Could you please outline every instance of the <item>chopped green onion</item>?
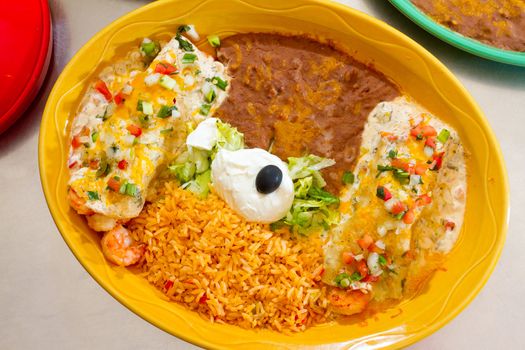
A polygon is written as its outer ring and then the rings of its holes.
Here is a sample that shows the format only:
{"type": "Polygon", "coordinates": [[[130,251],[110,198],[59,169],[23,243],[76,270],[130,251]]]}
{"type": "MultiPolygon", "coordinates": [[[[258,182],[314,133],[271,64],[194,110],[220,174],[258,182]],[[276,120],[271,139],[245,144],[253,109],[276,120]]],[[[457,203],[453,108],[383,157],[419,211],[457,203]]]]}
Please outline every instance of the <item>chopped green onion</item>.
{"type": "Polygon", "coordinates": [[[150,117],[148,115],[140,114],[138,118],[142,126],[146,126],[149,122],[150,121],[150,117]]]}
{"type": "Polygon", "coordinates": [[[136,196],[138,192],[138,189],[136,185],[131,183],[128,183],[126,186],[126,194],[130,196],[136,196]]]}
{"type": "Polygon", "coordinates": [[[376,192],[376,196],[379,198],[384,200],[385,198],[385,188],[382,186],[378,186],[376,192]]]}
{"type": "Polygon", "coordinates": [[[125,194],[126,192],[127,183],[123,183],[120,187],[119,192],[121,194],[125,194]]]}
{"type": "Polygon", "coordinates": [[[142,42],[140,46],[140,51],[147,57],[152,58],[156,56],[160,50],[160,46],[157,42],[153,41],[149,41],[151,42],[142,42]]]}
{"type": "Polygon", "coordinates": [[[341,286],[341,282],[344,280],[350,281],[349,280],[351,276],[344,272],[339,274],[335,277],[334,282],[336,285],[341,286]]]}
{"type": "Polygon", "coordinates": [[[188,41],[183,38],[180,34],[177,34],[176,36],[176,40],[178,41],[181,48],[185,51],[190,52],[194,51],[193,45],[188,41]]]}
{"type": "Polygon", "coordinates": [[[131,183],[125,183],[121,185],[119,191],[120,194],[124,194],[129,196],[136,197],[138,194],[139,193],[138,188],[135,184],[131,183]]]}
{"type": "Polygon", "coordinates": [[[355,177],[353,173],[348,171],[345,171],[343,174],[342,180],[343,184],[353,184],[355,180],[355,177]]]}
{"type": "Polygon", "coordinates": [[[99,132],[93,132],[91,136],[93,142],[96,142],[98,140],[99,136],[99,132]]]}
{"type": "Polygon", "coordinates": [[[449,139],[450,135],[450,131],[446,129],[442,129],[437,137],[438,141],[441,141],[439,142],[444,143],[449,139]]]}
{"type": "Polygon", "coordinates": [[[216,96],[216,92],[215,92],[214,88],[210,87],[209,91],[208,92],[205,96],[206,101],[210,103],[211,103],[215,100],[216,96]]]}
{"type": "Polygon", "coordinates": [[[219,47],[220,45],[220,40],[219,36],[215,35],[211,35],[207,37],[207,39],[209,43],[212,47],[219,47]]]}
{"type": "Polygon", "coordinates": [[[133,146],[137,145],[139,141],[138,138],[139,137],[135,137],[133,140],[132,144],[133,146]]]}
{"type": "Polygon", "coordinates": [[[161,130],[160,133],[163,134],[167,134],[173,131],[173,127],[170,128],[161,130]]]}
{"type": "Polygon", "coordinates": [[[137,103],[137,111],[138,111],[142,112],[143,110],[143,105],[142,107],[143,101],[139,99],[137,103]]]}
{"type": "Polygon", "coordinates": [[[397,169],[393,167],[392,166],[384,165],[383,165],[377,165],[377,170],[380,172],[391,171],[397,169]]]}
{"type": "Polygon", "coordinates": [[[98,200],[100,199],[99,196],[98,192],[94,191],[87,191],[87,193],[89,200],[98,200]]]}
{"type": "Polygon", "coordinates": [[[387,260],[386,259],[383,255],[379,255],[378,260],[379,264],[384,266],[385,265],[387,264],[387,260]]]}
{"type": "Polygon", "coordinates": [[[209,104],[203,104],[200,109],[200,114],[207,116],[209,114],[211,107],[211,105],[209,104]]]}
{"type": "Polygon", "coordinates": [[[353,281],[359,281],[363,278],[360,273],[356,272],[355,272],[350,276],[350,280],[353,281]]]}
{"type": "Polygon", "coordinates": [[[182,25],[178,27],[177,32],[179,34],[186,32],[192,29],[191,28],[189,25],[182,25]]]}
{"type": "Polygon", "coordinates": [[[390,150],[388,154],[388,157],[392,159],[396,158],[398,153],[397,150],[390,150]]]}
{"type": "Polygon", "coordinates": [[[192,53],[186,53],[182,58],[182,63],[185,64],[190,64],[194,63],[197,58],[197,55],[192,53]]]}
{"type": "Polygon", "coordinates": [[[170,77],[166,75],[164,75],[160,78],[159,83],[160,85],[165,88],[171,90],[173,90],[177,84],[175,80],[170,77]]]}
{"type": "Polygon", "coordinates": [[[404,183],[408,181],[410,174],[407,172],[400,169],[396,169],[393,171],[393,175],[395,179],[402,183],[404,183]]]}
{"type": "Polygon", "coordinates": [[[153,113],[153,104],[149,102],[143,101],[142,102],[142,112],[147,115],[152,115],[153,113]]]}
{"type": "Polygon", "coordinates": [[[342,288],[346,288],[350,286],[351,283],[349,279],[347,278],[343,279],[342,279],[339,284],[342,288]]]}
{"type": "Polygon", "coordinates": [[[96,176],[99,177],[103,177],[110,173],[110,169],[110,165],[109,165],[105,156],[102,156],[100,160],[99,167],[96,173],[96,176]]]}
{"type": "Polygon", "coordinates": [[[217,76],[211,79],[212,84],[216,85],[218,88],[224,91],[225,91],[228,85],[228,82],[224,80],[217,76]]]}
{"type": "Polygon", "coordinates": [[[162,105],[159,110],[156,117],[164,119],[165,118],[170,117],[172,116],[172,112],[173,110],[177,110],[177,108],[174,104],[173,106],[162,105]]]}

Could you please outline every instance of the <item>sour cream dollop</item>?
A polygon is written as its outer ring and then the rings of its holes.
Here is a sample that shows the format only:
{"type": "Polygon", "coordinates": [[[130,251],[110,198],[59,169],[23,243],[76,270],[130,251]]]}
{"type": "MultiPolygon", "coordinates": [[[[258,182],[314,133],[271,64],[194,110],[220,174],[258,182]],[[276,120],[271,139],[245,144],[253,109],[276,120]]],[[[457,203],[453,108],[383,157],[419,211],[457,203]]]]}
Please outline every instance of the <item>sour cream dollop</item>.
{"type": "Polygon", "coordinates": [[[216,192],[235,212],[242,215],[247,221],[263,223],[271,223],[279,220],[284,217],[291,207],[294,197],[294,187],[286,164],[276,156],[262,149],[256,148],[233,151],[221,149],[217,154],[211,165],[212,173],[212,182],[216,192]],[[259,193],[256,188],[256,178],[259,171],[267,165],[275,165],[282,171],[283,177],[280,186],[273,192],[266,194],[259,193]]]}

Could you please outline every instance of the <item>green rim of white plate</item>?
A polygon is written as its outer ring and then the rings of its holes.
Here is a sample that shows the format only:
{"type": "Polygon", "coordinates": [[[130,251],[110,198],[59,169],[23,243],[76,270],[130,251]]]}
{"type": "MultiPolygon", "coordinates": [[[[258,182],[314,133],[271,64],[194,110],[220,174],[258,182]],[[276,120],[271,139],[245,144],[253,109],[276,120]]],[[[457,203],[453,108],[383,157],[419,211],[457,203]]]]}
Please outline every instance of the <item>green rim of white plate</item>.
{"type": "Polygon", "coordinates": [[[419,9],[409,0],[389,0],[396,8],[415,23],[436,37],[458,48],[475,55],[491,60],[513,65],[525,67],[525,53],[501,49],[491,46],[470,38],[466,37],[439,24],[419,9]]]}

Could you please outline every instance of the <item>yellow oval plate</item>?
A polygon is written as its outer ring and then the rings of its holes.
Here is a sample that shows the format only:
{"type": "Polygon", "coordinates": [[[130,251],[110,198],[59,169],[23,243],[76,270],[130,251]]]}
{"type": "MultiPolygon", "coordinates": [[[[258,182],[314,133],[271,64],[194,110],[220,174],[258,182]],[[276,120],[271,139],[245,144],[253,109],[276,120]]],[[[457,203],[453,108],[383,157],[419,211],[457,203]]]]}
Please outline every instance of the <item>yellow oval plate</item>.
{"type": "Polygon", "coordinates": [[[363,346],[395,348],[408,345],[432,333],[459,313],[478,293],[492,272],[503,246],[507,224],[508,194],[507,178],[501,153],[495,138],[478,106],[454,76],[432,55],[409,38],[382,22],[347,7],[325,1],[283,0],[216,0],[174,1],[166,0],[152,3],[117,20],[92,38],[75,56],[60,75],[49,97],[42,120],[39,143],[39,168],[45,196],[52,215],[64,239],[79,261],[100,285],[129,309],[167,332],[201,346],[228,349],[258,349],[317,346],[325,348],[353,348],[363,346]],[[443,271],[438,272],[418,297],[400,304],[358,324],[332,323],[314,327],[301,334],[286,335],[271,331],[244,330],[233,326],[213,324],[178,305],[165,300],[160,293],[142,278],[126,269],[109,265],[101,254],[98,235],[89,230],[83,219],[69,208],[66,201],[67,171],[67,122],[74,114],[86,85],[95,76],[94,67],[107,62],[131,42],[139,42],[141,37],[174,31],[180,23],[194,23],[200,33],[214,33],[224,36],[237,32],[258,31],[275,31],[291,33],[313,33],[333,40],[349,49],[360,60],[374,63],[376,67],[397,82],[407,93],[458,130],[469,153],[468,200],[464,227],[456,248],[451,253],[443,271]]]}

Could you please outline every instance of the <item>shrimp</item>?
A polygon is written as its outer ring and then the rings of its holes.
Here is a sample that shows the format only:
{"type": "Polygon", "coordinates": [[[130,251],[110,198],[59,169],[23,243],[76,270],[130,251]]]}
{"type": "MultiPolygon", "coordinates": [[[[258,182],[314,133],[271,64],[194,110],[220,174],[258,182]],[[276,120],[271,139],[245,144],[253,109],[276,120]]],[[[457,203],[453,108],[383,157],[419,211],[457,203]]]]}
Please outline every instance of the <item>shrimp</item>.
{"type": "Polygon", "coordinates": [[[85,199],[81,198],[71,187],[68,192],[68,200],[70,205],[78,214],[85,215],[90,215],[94,213],[92,210],[85,205],[86,203],[85,199]]]}
{"type": "Polygon", "coordinates": [[[365,308],[366,308],[371,297],[369,292],[367,295],[359,290],[344,290],[337,288],[333,288],[328,297],[333,311],[339,314],[347,315],[351,315],[363,312],[365,308]]]}
{"type": "Polygon", "coordinates": [[[145,249],[144,245],[135,243],[131,237],[129,231],[120,224],[113,229],[105,233],[101,241],[102,250],[105,258],[119,266],[128,266],[137,263],[142,257],[144,255],[145,249]]]}
{"type": "Polygon", "coordinates": [[[89,227],[96,231],[101,232],[109,231],[115,228],[118,224],[117,220],[113,218],[100,214],[96,214],[86,216],[87,222],[89,227]]]}

